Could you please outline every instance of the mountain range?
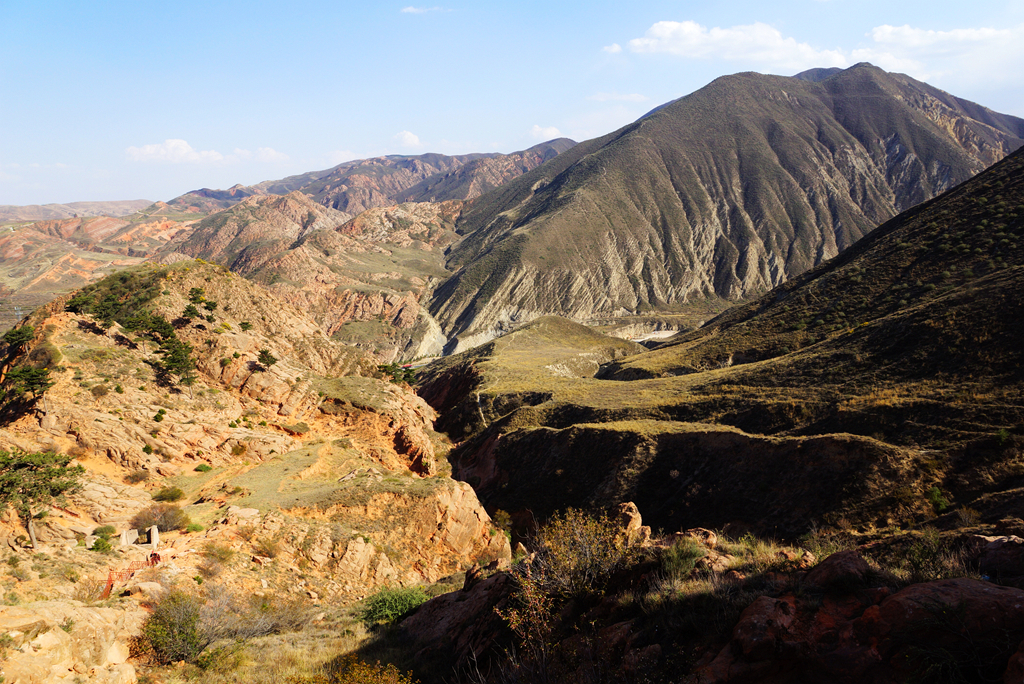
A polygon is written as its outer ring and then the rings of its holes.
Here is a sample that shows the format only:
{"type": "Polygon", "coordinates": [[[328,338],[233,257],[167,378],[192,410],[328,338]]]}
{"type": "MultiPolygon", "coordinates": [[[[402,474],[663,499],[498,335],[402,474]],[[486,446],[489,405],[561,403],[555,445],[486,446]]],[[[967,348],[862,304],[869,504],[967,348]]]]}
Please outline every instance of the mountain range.
{"type": "Polygon", "coordinates": [[[784,77],[737,73],[659,108],[613,134],[578,144],[559,139],[513,155],[383,157],[227,191],[201,190],[123,217],[67,218],[13,226],[0,239],[6,300],[62,295],[40,306],[0,341],[0,475],[16,484],[39,452],[53,450],[84,466],[64,499],[0,517],[0,542],[7,550],[0,637],[5,678],[42,684],[87,674],[98,681],[387,681],[762,682],[1020,681],[1024,673],[1024,309],[1024,120],[995,113],[903,76],[863,64],[784,77]],[[136,530],[173,513],[152,549],[135,542],[136,530]],[[161,639],[180,630],[198,649],[171,653],[161,639]],[[655,328],[668,337],[661,341],[621,339],[655,328]],[[439,355],[417,371],[394,362],[439,355]]]}
{"type": "Polygon", "coordinates": [[[281,195],[296,191],[309,195],[322,205],[353,215],[368,209],[412,201],[442,201],[452,199],[472,199],[534,168],[576,144],[573,140],[561,138],[541,143],[525,150],[508,154],[482,153],[454,156],[427,154],[415,156],[387,156],[346,162],[326,170],[307,173],[249,186],[237,185],[227,190],[199,189],[169,201],[172,207],[205,213],[229,207],[247,197],[257,195],[281,195]]]}
{"type": "Polygon", "coordinates": [[[447,265],[455,273],[435,291],[428,306],[448,336],[458,338],[452,349],[464,349],[538,315],[556,314],[580,320],[590,317],[677,310],[709,298],[737,301],[762,292],[838,254],[888,218],[966,180],[1024,143],[1024,120],[995,113],[909,78],[862,63],[845,70],[791,78],[749,73],[723,77],[613,133],[580,144],[533,171],[470,203],[456,227],[464,237],[449,252],[447,265]]]}

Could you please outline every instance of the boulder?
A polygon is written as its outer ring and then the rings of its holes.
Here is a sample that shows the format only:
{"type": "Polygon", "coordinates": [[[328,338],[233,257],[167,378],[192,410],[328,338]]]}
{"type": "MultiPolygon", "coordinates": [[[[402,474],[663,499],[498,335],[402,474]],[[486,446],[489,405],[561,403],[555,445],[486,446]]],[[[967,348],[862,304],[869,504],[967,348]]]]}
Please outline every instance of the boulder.
{"type": "Polygon", "coordinates": [[[12,640],[14,648],[10,650],[3,665],[5,681],[20,684],[43,684],[56,681],[73,681],[77,673],[88,674],[88,681],[109,684],[133,684],[136,680],[134,667],[128,662],[130,637],[139,634],[146,612],[137,608],[121,609],[88,607],[61,601],[48,601],[15,606],[0,606],[0,634],[5,634],[12,640]]]}
{"type": "Polygon", "coordinates": [[[804,579],[804,583],[806,587],[822,590],[843,592],[866,586],[866,578],[871,569],[867,562],[857,551],[850,550],[836,553],[829,556],[810,571],[804,579]]]}
{"type": "Polygon", "coordinates": [[[421,605],[415,613],[400,623],[401,639],[411,646],[416,663],[421,667],[437,666],[447,672],[460,671],[474,658],[478,660],[481,671],[486,671],[485,658],[501,649],[493,648],[496,640],[506,629],[503,622],[495,611],[506,606],[515,584],[507,573],[500,572],[471,586],[466,590],[441,595],[421,605]]]}
{"type": "Polygon", "coordinates": [[[651,527],[642,525],[642,517],[636,505],[632,502],[626,502],[618,505],[617,516],[621,526],[621,530],[630,543],[639,544],[647,543],[650,539],[651,535],[651,527]]]}
{"type": "Polygon", "coordinates": [[[984,538],[989,541],[980,551],[976,559],[979,568],[983,575],[1001,583],[1021,587],[1024,582],[1024,539],[1015,535],[984,538]]]}

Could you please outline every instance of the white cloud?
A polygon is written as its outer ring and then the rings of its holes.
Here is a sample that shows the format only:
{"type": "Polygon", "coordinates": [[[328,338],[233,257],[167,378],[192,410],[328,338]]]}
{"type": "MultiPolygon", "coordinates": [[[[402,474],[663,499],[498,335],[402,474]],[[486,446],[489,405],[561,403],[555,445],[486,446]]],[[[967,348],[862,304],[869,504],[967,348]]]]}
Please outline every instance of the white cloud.
{"type": "Polygon", "coordinates": [[[542,127],[538,125],[534,125],[530,131],[530,135],[535,139],[544,141],[556,138],[561,137],[561,133],[558,128],[552,126],[550,127],[542,127]]]}
{"type": "Polygon", "coordinates": [[[401,10],[402,13],[421,14],[432,12],[437,12],[450,11],[438,6],[430,7],[421,7],[407,6],[401,10]]]}
{"type": "Polygon", "coordinates": [[[612,54],[616,54],[622,52],[622,48],[618,43],[614,43],[607,46],[602,47],[602,51],[612,54]]]}
{"type": "Polygon", "coordinates": [[[761,22],[727,28],[708,28],[692,21],[660,21],[651,26],[642,38],[630,40],[628,44],[631,51],[638,53],[664,53],[684,57],[701,59],[720,58],[730,60],[751,62],[774,68],[793,71],[814,67],[849,66],[849,59],[838,50],[819,50],[806,43],[799,43],[793,38],[783,36],[777,29],[761,22]]]}
{"type": "Polygon", "coordinates": [[[423,146],[418,137],[418,136],[407,130],[403,130],[394,136],[394,140],[398,142],[403,147],[408,147],[417,148],[423,146]]]}
{"type": "Polygon", "coordinates": [[[254,160],[265,163],[279,163],[289,161],[289,156],[285,154],[268,147],[262,147],[257,149],[255,153],[249,150],[236,148],[232,155],[225,158],[226,162],[245,161],[254,160]]]}
{"type": "Polygon", "coordinates": [[[630,94],[610,93],[600,92],[586,98],[589,100],[601,102],[615,101],[630,102],[643,102],[649,100],[646,96],[636,93],[630,94]]]}
{"type": "Polygon", "coordinates": [[[1005,41],[1013,38],[1013,31],[1008,29],[981,28],[977,29],[956,29],[949,31],[938,31],[914,28],[908,25],[898,27],[883,25],[873,28],[869,34],[876,43],[896,46],[906,49],[929,49],[947,53],[956,52],[966,46],[989,44],[993,41],[1005,41]]]}
{"type": "Polygon", "coordinates": [[[196,164],[214,164],[222,166],[244,162],[281,163],[289,161],[289,156],[268,147],[257,148],[255,152],[247,149],[235,148],[232,153],[226,155],[214,150],[200,151],[195,150],[185,140],[169,139],[161,144],[152,144],[139,147],[132,146],[125,150],[129,160],[144,162],[159,162],[177,164],[189,163],[196,164]]]}
{"type": "Polygon", "coordinates": [[[1024,25],[1000,29],[992,28],[970,28],[939,31],[903,26],[882,25],[874,28],[867,34],[874,45],[853,50],[851,54],[853,61],[867,61],[887,70],[906,73],[918,79],[929,81],[960,94],[974,90],[1020,88],[1024,82],[1018,69],[1008,69],[1006,65],[1020,63],[1024,58],[1024,25]]]}
{"type": "Polygon", "coordinates": [[[328,152],[326,158],[328,166],[334,166],[343,163],[343,162],[353,160],[356,156],[353,151],[345,149],[346,150],[336,150],[328,152]]]}
{"type": "Polygon", "coordinates": [[[262,162],[273,162],[277,163],[289,161],[289,157],[287,154],[280,152],[268,147],[259,147],[256,152],[256,159],[262,162]]]}
{"type": "Polygon", "coordinates": [[[139,147],[131,146],[126,149],[127,156],[134,161],[151,161],[173,163],[215,163],[224,161],[224,156],[215,150],[200,151],[194,150],[185,140],[177,139],[167,139],[163,143],[146,145],[139,147]]]}

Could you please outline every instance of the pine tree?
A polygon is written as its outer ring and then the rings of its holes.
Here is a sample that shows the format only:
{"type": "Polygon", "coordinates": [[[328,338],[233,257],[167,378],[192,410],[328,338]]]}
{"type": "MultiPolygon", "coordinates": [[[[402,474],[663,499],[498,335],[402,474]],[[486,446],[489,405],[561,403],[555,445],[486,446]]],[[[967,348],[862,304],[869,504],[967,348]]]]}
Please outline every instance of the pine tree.
{"type": "Polygon", "coordinates": [[[27,325],[11,329],[4,334],[2,338],[10,347],[9,352],[16,353],[22,350],[26,344],[33,339],[35,331],[34,327],[27,325]]]}
{"type": "Polygon", "coordinates": [[[70,466],[71,456],[52,452],[29,452],[0,450],[0,509],[4,509],[13,504],[24,520],[34,549],[36,545],[33,518],[36,509],[55,503],[62,503],[66,494],[76,491],[81,488],[81,478],[86,470],[80,465],[70,466]]]}

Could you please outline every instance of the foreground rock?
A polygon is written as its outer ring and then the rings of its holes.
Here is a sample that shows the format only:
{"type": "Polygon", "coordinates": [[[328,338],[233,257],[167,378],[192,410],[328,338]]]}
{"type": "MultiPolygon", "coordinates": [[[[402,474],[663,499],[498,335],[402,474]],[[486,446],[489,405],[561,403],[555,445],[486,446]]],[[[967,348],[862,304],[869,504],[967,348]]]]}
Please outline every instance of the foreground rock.
{"type": "Polygon", "coordinates": [[[135,667],[128,662],[130,637],[138,634],[147,612],[131,604],[126,608],[87,607],[77,602],[47,601],[18,606],[0,606],[0,635],[6,635],[11,643],[3,663],[4,681],[10,684],[47,684],[55,682],[77,682],[85,680],[99,684],[133,684],[136,680],[135,667]]]}

